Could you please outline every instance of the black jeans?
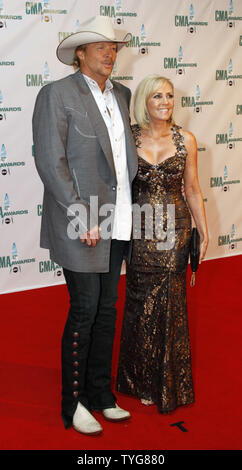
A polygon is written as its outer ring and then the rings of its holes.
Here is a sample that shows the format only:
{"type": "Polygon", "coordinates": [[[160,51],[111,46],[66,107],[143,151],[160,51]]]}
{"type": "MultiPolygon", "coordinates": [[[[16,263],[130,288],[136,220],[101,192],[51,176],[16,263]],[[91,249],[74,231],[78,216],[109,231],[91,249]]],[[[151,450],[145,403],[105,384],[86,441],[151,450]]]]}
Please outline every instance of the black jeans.
{"type": "MultiPolygon", "coordinates": [[[[70,308],[62,339],[62,415],[65,427],[70,426],[78,401],[90,410],[109,408],[115,405],[116,398],[111,391],[111,375],[113,342],[115,331],[116,313],[115,304],[117,300],[117,289],[122,261],[127,244],[125,241],[111,240],[110,269],[108,273],[87,273],[73,272],[63,268],[65,278],[70,296],[70,308]]],[[[87,249],[96,249],[91,247],[87,249]]]]}

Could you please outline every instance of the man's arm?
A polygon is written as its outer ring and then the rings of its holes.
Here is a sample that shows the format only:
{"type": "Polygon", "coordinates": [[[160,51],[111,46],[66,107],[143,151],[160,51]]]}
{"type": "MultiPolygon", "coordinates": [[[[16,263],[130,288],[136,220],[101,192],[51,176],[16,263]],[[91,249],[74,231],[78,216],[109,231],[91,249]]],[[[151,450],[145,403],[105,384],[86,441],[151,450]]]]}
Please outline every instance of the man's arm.
{"type": "MultiPolygon", "coordinates": [[[[46,189],[52,196],[62,209],[69,221],[71,220],[67,216],[67,212],[68,208],[71,216],[70,206],[74,204],[81,204],[86,208],[88,218],[90,215],[90,209],[87,202],[81,200],[74,186],[73,180],[68,165],[66,156],[67,122],[64,107],[59,96],[52,85],[47,85],[41,89],[36,101],[33,117],[33,131],[34,153],[37,170],[46,189]]],[[[88,228],[83,226],[83,230],[80,226],[81,232],[85,232],[88,228]]]]}

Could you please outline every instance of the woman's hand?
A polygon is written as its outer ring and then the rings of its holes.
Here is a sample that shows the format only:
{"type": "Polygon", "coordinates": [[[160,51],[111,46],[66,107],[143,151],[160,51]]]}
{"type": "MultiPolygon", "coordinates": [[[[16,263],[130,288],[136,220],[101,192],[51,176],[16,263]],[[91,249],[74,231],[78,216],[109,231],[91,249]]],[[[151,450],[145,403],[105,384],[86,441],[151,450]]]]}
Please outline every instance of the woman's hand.
{"type": "Polygon", "coordinates": [[[202,237],[199,233],[200,237],[200,252],[199,263],[200,265],[205,256],[207,249],[209,240],[208,235],[206,232],[205,236],[203,233],[202,237]]]}

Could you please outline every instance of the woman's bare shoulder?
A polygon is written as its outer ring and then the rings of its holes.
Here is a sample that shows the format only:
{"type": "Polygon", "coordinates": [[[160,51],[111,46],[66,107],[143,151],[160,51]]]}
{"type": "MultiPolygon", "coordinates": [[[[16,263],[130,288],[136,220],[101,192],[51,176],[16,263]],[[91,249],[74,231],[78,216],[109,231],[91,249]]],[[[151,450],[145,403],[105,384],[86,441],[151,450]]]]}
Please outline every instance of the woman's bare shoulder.
{"type": "Polygon", "coordinates": [[[181,129],[180,133],[184,138],[184,142],[185,146],[191,148],[196,149],[197,145],[197,143],[196,138],[192,132],[182,129],[181,129]]]}

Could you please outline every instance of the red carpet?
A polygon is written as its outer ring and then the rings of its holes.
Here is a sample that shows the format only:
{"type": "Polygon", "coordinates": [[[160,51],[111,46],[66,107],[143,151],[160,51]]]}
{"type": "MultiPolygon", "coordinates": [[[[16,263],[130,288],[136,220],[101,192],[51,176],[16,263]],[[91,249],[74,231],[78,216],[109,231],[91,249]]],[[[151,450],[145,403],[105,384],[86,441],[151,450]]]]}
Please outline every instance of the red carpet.
{"type": "MultiPolygon", "coordinates": [[[[130,410],[132,414],[131,420],[123,423],[109,423],[96,413],[104,429],[103,436],[89,437],[79,434],[72,429],[65,430],[60,415],[60,341],[68,308],[68,299],[65,286],[60,286],[2,295],[1,300],[2,319],[0,337],[1,360],[0,365],[1,386],[0,391],[0,414],[1,418],[0,449],[4,450],[21,449],[84,450],[97,449],[149,449],[153,450],[184,449],[241,449],[241,391],[242,387],[241,368],[241,332],[242,326],[241,303],[241,267],[242,255],[229,258],[204,262],[200,267],[195,287],[189,288],[190,268],[188,283],[188,303],[194,379],[196,400],[194,405],[180,408],[168,415],[159,414],[155,406],[145,407],[136,399],[117,393],[119,405],[130,410]],[[170,425],[182,421],[184,430],[170,425]]],[[[117,331],[114,350],[113,371],[114,376],[117,367],[118,349],[124,301],[125,277],[121,276],[119,291],[117,331]]]]}

